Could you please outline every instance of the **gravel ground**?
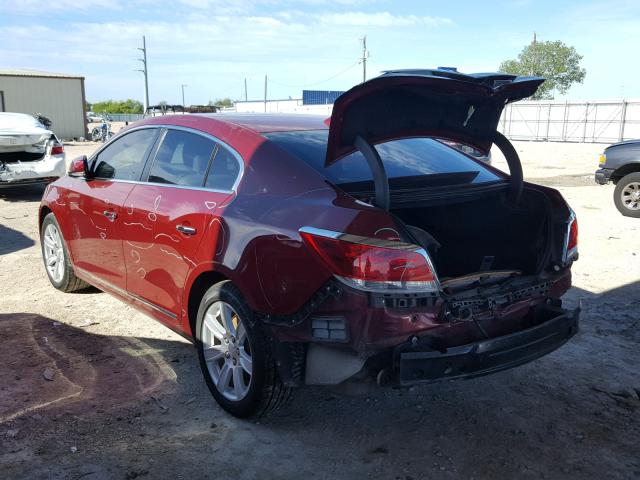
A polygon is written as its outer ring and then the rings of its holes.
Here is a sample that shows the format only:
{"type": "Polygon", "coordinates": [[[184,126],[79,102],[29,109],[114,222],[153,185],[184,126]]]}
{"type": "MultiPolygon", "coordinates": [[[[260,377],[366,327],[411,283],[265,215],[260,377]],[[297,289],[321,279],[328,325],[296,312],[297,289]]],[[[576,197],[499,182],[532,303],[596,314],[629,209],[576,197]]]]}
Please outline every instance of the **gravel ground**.
{"type": "MultiPolygon", "coordinates": [[[[619,216],[612,202],[612,186],[596,186],[591,178],[603,146],[593,145],[516,142],[527,178],[559,188],[576,211],[580,222],[580,260],[574,266],[574,287],[565,298],[569,306],[583,305],[582,330],[570,343],[545,358],[519,368],[479,379],[405,389],[380,389],[356,396],[325,389],[299,389],[290,406],[258,424],[234,419],[217,407],[202,381],[193,347],[171,331],[98,290],[68,295],[52,289],[42,267],[36,221],[41,187],[0,190],[0,404],[0,477],[13,479],[256,478],[379,478],[383,479],[464,478],[640,478],[640,354],[638,350],[640,319],[640,221],[619,216]]],[[[96,149],[96,144],[67,145],[68,158],[96,149]]],[[[504,166],[498,154],[493,155],[496,166],[504,166]]]]}

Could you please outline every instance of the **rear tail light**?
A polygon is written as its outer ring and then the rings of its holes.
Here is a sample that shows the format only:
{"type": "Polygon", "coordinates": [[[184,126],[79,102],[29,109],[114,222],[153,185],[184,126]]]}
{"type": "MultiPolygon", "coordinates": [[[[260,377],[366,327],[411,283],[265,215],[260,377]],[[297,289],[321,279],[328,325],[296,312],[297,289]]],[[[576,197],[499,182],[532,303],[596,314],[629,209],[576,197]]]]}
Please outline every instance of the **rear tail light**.
{"type": "Polygon", "coordinates": [[[57,142],[54,142],[51,148],[51,155],[59,155],[64,153],[64,146],[61,144],[57,142]]]}
{"type": "Polygon", "coordinates": [[[430,259],[425,250],[416,245],[393,241],[352,235],[308,227],[302,227],[300,231],[301,236],[306,244],[338,279],[353,287],[367,291],[434,292],[439,291],[439,283],[430,259]]]}
{"type": "Polygon", "coordinates": [[[577,259],[578,255],[578,222],[575,214],[571,209],[571,212],[567,230],[565,253],[565,262],[568,262],[572,260],[577,259]]]}

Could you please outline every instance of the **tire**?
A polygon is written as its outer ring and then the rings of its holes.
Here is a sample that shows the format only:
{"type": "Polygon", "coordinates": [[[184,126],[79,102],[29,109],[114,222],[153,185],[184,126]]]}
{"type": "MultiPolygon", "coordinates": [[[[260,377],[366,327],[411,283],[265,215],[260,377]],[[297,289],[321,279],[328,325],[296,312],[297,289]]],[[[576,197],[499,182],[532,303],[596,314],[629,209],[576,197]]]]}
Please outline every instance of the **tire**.
{"type": "Polygon", "coordinates": [[[96,141],[100,140],[101,136],[102,136],[101,131],[102,130],[98,127],[96,127],[92,130],[91,137],[92,141],[96,142],[96,141]]]}
{"type": "Polygon", "coordinates": [[[47,275],[51,283],[55,288],[64,292],[71,292],[83,289],[89,287],[90,285],[76,276],[73,268],[67,248],[58,223],[53,213],[49,213],[44,219],[42,224],[40,237],[42,256],[47,275]]]}
{"type": "Polygon", "coordinates": [[[614,192],[614,202],[616,207],[622,215],[635,218],[640,218],[640,172],[636,172],[626,175],[617,182],[614,192]]]}
{"type": "Polygon", "coordinates": [[[291,389],[284,386],[280,380],[266,334],[237,287],[227,280],[214,285],[205,292],[198,310],[195,335],[198,358],[208,388],[215,399],[224,410],[239,418],[257,418],[269,414],[290,399],[291,389]]]}

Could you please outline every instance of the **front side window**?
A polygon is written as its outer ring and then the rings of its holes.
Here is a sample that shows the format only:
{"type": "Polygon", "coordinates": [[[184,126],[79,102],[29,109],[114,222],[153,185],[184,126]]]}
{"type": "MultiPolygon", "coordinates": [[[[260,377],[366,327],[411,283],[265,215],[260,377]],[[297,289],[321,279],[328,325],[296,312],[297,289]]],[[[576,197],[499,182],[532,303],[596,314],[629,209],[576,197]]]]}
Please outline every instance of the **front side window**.
{"type": "Polygon", "coordinates": [[[157,133],[157,129],[142,129],[128,133],[121,137],[115,140],[99,153],[94,161],[93,173],[96,178],[109,179],[130,180],[135,181],[139,179],[146,158],[154,142],[157,133]]]}
{"type": "MultiPolygon", "coordinates": [[[[482,165],[456,150],[432,138],[420,137],[394,140],[375,146],[382,160],[389,179],[394,180],[419,177],[427,180],[435,175],[445,183],[471,183],[475,184],[501,180],[498,176],[482,165]]],[[[328,131],[324,130],[310,131],[282,132],[265,134],[266,137],[288,152],[303,160],[336,185],[373,181],[372,173],[363,155],[357,151],[350,154],[325,169],[325,162],[328,131]]]]}
{"type": "Polygon", "coordinates": [[[195,187],[202,187],[204,182],[211,158],[216,148],[215,142],[201,135],[181,130],[173,130],[168,130],[156,155],[148,177],[149,182],[195,187]]]}

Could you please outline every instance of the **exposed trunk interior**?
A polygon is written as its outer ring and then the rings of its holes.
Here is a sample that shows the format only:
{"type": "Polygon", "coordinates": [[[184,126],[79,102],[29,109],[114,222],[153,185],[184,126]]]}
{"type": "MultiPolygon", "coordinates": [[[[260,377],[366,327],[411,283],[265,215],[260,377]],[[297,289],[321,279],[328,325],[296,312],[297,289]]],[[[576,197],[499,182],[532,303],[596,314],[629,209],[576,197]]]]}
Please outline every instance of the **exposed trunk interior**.
{"type": "Polygon", "coordinates": [[[39,153],[27,152],[28,151],[12,152],[0,152],[0,164],[5,163],[27,162],[40,161],[44,156],[46,151],[43,147],[43,151],[39,153]]]}
{"type": "Polygon", "coordinates": [[[523,275],[534,274],[542,267],[549,250],[550,236],[550,206],[546,197],[540,192],[525,188],[517,207],[512,204],[506,191],[501,191],[454,198],[440,201],[436,205],[393,209],[390,211],[403,221],[418,242],[429,251],[436,270],[441,280],[482,271],[509,270],[519,270],[523,275]]]}

